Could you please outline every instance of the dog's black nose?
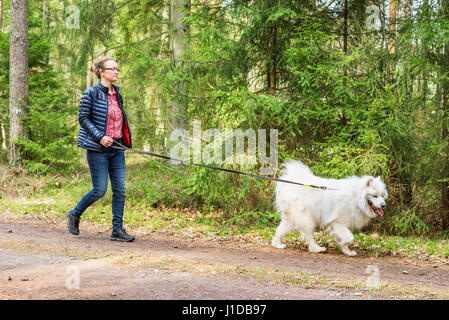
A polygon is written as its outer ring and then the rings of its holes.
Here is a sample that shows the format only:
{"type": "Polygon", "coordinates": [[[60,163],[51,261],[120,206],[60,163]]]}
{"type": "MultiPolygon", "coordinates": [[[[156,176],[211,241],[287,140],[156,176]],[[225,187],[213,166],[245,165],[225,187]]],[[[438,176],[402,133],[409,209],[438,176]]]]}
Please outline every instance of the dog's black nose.
{"type": "Polygon", "coordinates": [[[386,204],[383,204],[381,205],[382,209],[386,207],[386,204]]]}

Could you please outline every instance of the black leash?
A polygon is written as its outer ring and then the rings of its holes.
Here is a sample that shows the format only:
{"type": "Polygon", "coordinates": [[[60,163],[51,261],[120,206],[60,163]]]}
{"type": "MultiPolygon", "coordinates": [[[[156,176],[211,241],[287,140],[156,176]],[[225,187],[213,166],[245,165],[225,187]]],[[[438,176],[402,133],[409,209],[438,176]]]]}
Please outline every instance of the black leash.
{"type": "Polygon", "coordinates": [[[191,162],[183,160],[177,159],[162,155],[154,153],[142,151],[131,148],[129,148],[114,140],[115,143],[120,147],[112,146],[110,147],[117,149],[121,149],[137,153],[145,155],[153,156],[165,159],[170,160],[178,161],[184,163],[203,167],[216,170],[249,176],[268,180],[281,182],[293,184],[303,186],[320,189],[325,190],[339,190],[337,189],[329,188],[325,186],[319,186],[290,181],[272,177],[253,174],[241,172],[229,169],[201,164],[191,162]]]}

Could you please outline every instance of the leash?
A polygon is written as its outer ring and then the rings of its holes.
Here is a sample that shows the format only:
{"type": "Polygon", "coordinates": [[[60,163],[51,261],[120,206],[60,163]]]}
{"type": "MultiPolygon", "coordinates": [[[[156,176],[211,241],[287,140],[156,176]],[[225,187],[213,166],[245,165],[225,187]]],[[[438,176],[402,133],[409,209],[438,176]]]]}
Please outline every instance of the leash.
{"type": "Polygon", "coordinates": [[[159,157],[164,159],[177,161],[188,164],[193,165],[199,166],[211,169],[216,170],[232,173],[254,177],[274,181],[288,183],[302,186],[324,190],[339,190],[337,189],[329,188],[325,186],[319,186],[307,184],[276,178],[248,173],[238,171],[229,169],[201,164],[173,158],[167,156],[149,152],[142,151],[127,147],[118,142],[115,140],[113,142],[119,145],[119,147],[111,145],[112,148],[125,150],[136,153],[151,156],[159,157]]]}

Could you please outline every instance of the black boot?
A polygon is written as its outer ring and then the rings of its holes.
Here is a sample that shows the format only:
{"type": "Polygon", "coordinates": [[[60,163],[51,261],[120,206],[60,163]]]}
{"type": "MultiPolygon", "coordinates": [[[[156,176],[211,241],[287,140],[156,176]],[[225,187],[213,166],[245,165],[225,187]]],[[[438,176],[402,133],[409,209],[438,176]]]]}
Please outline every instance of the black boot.
{"type": "Polygon", "coordinates": [[[134,236],[128,235],[124,229],[122,228],[120,229],[113,229],[110,239],[112,241],[130,242],[134,240],[135,238],[134,236]]]}
{"type": "Polygon", "coordinates": [[[70,209],[67,213],[68,221],[67,225],[68,229],[69,232],[75,235],[79,235],[79,226],[80,218],[73,215],[72,211],[70,209]]]}

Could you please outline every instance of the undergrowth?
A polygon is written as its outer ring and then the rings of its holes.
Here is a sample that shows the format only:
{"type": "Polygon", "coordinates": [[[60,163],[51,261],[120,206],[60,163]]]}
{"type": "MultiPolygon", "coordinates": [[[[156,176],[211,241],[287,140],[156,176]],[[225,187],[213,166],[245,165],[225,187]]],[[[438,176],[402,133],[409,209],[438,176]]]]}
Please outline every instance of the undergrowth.
{"type": "MultiPolygon", "coordinates": [[[[203,172],[186,167],[171,167],[157,161],[150,161],[139,156],[127,156],[127,199],[125,207],[125,224],[130,228],[137,228],[150,232],[156,231],[176,233],[196,237],[237,237],[252,242],[269,244],[280,221],[279,215],[272,208],[272,194],[273,184],[269,183],[240,181],[234,176],[208,177],[212,182],[216,178],[222,185],[224,180],[231,179],[231,188],[216,188],[214,192],[222,192],[224,200],[219,200],[218,194],[215,198],[207,199],[206,192],[194,192],[186,187],[195,179],[202,179],[203,172]],[[237,197],[246,197],[247,201],[236,210],[231,211],[232,194],[237,197]],[[255,200],[266,206],[266,210],[251,210],[255,200]],[[245,192],[239,195],[237,190],[242,186],[246,186],[245,192]]],[[[80,169],[70,174],[33,174],[24,169],[0,166],[0,189],[2,196],[0,203],[0,211],[44,219],[64,220],[66,211],[72,208],[91,187],[90,176],[87,166],[83,164],[80,169]]],[[[449,244],[445,232],[438,237],[429,235],[429,230],[414,212],[410,211],[383,218],[390,219],[391,227],[378,230],[371,228],[355,235],[353,246],[356,251],[384,255],[413,257],[425,260],[434,257],[447,259],[449,255],[449,244]]],[[[111,192],[109,187],[107,195],[90,207],[83,215],[82,220],[98,225],[109,227],[111,223],[111,192]]],[[[327,247],[331,250],[339,251],[331,237],[324,233],[319,232],[314,235],[318,243],[327,247]]],[[[290,233],[285,240],[288,245],[307,250],[298,233],[290,233]]],[[[216,175],[216,172],[210,172],[209,176],[216,175]]],[[[204,184],[205,190],[211,186],[204,184]]]]}

